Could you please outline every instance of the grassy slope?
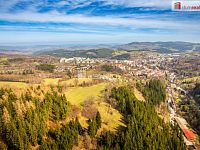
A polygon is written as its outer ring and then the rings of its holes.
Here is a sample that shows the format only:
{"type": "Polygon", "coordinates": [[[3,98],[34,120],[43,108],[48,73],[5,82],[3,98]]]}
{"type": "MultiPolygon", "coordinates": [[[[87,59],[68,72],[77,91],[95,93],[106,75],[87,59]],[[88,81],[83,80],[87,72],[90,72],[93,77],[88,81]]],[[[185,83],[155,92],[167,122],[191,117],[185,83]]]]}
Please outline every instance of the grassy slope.
{"type": "MultiPolygon", "coordinates": [[[[70,102],[71,104],[80,106],[87,98],[94,97],[95,102],[94,106],[97,108],[101,115],[102,119],[102,127],[99,131],[100,133],[103,129],[104,130],[116,131],[116,130],[119,126],[120,125],[124,126],[124,125],[121,121],[122,115],[115,109],[114,109],[111,107],[106,103],[98,100],[99,96],[101,95],[101,91],[105,88],[107,84],[106,83],[103,83],[88,87],[77,87],[71,88],[65,93],[67,98],[70,102]]],[[[83,117],[84,116],[79,115],[79,120],[82,126],[86,128],[87,126],[87,122],[86,124],[87,118],[83,117]]]]}
{"type": "Polygon", "coordinates": [[[104,83],[100,83],[102,84],[93,85],[95,86],[85,87],[74,87],[70,88],[67,92],[65,92],[67,98],[70,102],[71,104],[75,105],[79,105],[88,98],[92,97],[97,98],[101,95],[101,91],[105,88],[106,84],[104,83]]]}
{"type": "Polygon", "coordinates": [[[0,87],[7,88],[26,88],[29,86],[25,83],[21,82],[2,82],[4,81],[0,82],[0,87]]]}
{"type": "MultiPolygon", "coordinates": [[[[94,97],[94,106],[97,108],[101,115],[102,119],[102,128],[98,131],[101,132],[102,130],[106,130],[115,131],[119,125],[124,125],[121,121],[122,116],[117,110],[110,107],[107,103],[100,101],[101,91],[105,89],[107,83],[101,83],[96,85],[88,87],[74,87],[70,88],[66,91],[65,92],[67,99],[72,105],[76,105],[80,107],[81,107],[81,103],[85,101],[87,98],[94,97]]],[[[19,93],[19,94],[24,91],[31,86],[28,84],[20,82],[0,82],[0,87],[9,88],[15,89],[13,90],[19,93]]],[[[44,90],[49,90],[49,85],[53,85],[52,84],[56,85],[58,82],[59,78],[54,79],[50,78],[51,79],[44,79],[44,82],[42,88],[44,90]]],[[[84,116],[79,115],[79,118],[80,122],[83,127],[87,127],[87,118],[83,117],[84,116]]],[[[70,83],[73,82],[73,79],[64,82],[70,83]]],[[[84,79],[80,80],[83,81],[84,79]]],[[[30,85],[32,86],[34,86],[35,85],[30,85]]]]}
{"type": "Polygon", "coordinates": [[[46,85],[57,85],[58,83],[58,81],[62,78],[44,78],[46,79],[42,79],[44,80],[43,84],[46,85]]]}
{"type": "Polygon", "coordinates": [[[100,112],[100,113],[102,120],[102,126],[100,131],[105,130],[116,131],[119,126],[119,125],[124,126],[126,126],[122,123],[122,119],[123,117],[119,112],[119,111],[111,107],[109,104],[103,102],[99,104],[96,104],[99,112],[100,112]]]}
{"type": "Polygon", "coordinates": [[[6,57],[0,57],[0,61],[5,61],[9,59],[6,57]]]}

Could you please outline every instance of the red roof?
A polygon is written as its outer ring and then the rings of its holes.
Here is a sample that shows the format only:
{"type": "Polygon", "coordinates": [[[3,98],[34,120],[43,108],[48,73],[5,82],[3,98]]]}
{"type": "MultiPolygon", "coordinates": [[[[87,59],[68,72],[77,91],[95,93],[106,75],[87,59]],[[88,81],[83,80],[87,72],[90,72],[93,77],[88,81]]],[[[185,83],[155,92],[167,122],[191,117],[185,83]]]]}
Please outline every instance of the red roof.
{"type": "Polygon", "coordinates": [[[182,131],[183,129],[184,134],[188,140],[194,140],[195,139],[195,135],[191,130],[187,128],[183,128],[182,131]]]}

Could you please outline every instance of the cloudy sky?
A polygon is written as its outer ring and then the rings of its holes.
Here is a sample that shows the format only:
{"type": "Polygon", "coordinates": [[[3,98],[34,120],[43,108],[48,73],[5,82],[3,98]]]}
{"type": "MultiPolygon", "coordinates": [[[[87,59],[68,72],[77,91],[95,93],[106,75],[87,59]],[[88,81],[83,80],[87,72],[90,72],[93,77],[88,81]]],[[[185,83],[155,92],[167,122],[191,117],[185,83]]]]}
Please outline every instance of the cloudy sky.
{"type": "Polygon", "coordinates": [[[0,0],[0,45],[19,44],[67,44],[109,44],[126,43],[136,41],[183,41],[200,42],[200,12],[177,12],[171,11],[171,0],[0,0]]]}

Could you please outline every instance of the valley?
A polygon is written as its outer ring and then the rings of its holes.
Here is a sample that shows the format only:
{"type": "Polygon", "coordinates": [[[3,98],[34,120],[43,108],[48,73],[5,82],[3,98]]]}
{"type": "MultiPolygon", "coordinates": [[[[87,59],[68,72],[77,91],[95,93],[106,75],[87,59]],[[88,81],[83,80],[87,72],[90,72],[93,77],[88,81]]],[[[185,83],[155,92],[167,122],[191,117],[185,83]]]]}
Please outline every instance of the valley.
{"type": "MultiPolygon", "coordinates": [[[[180,140],[185,143],[187,147],[194,148],[199,147],[199,138],[198,127],[189,120],[187,114],[185,113],[190,105],[183,103],[185,100],[183,93],[177,89],[181,89],[190,90],[198,81],[198,63],[199,53],[171,54],[164,54],[148,52],[135,52],[130,59],[121,60],[105,58],[89,58],[79,57],[63,58],[45,55],[41,56],[10,54],[1,54],[0,63],[0,87],[3,92],[1,100],[5,100],[4,95],[9,89],[16,95],[16,102],[21,99],[24,94],[27,94],[33,98],[32,107],[36,107],[36,101],[44,101],[47,97],[48,93],[56,94],[52,98],[57,95],[64,95],[68,106],[64,117],[59,119],[54,118],[55,112],[53,116],[46,116],[46,122],[47,130],[45,133],[48,138],[40,137],[35,144],[30,141],[29,145],[23,145],[33,149],[42,149],[43,145],[36,143],[42,140],[48,147],[59,145],[59,143],[54,143],[54,138],[48,132],[56,132],[69,123],[73,123],[74,119],[82,127],[81,131],[74,140],[70,148],[74,149],[78,148],[83,149],[99,147],[103,146],[97,139],[102,136],[109,136],[106,134],[121,134],[124,129],[129,130],[128,112],[123,110],[126,105],[123,101],[119,104],[113,99],[119,99],[111,96],[114,89],[121,91],[127,92],[133,94],[130,98],[137,102],[140,108],[144,104],[152,105],[156,109],[148,111],[153,111],[154,117],[159,116],[157,120],[163,119],[166,125],[176,124],[180,127],[179,120],[177,123],[177,118],[185,118],[189,123],[186,128],[190,128],[195,135],[195,139],[188,139],[184,135],[180,140]],[[101,117],[101,128],[95,129],[95,133],[90,133],[90,123],[94,118],[98,111],[101,117]],[[195,74],[195,66],[192,70],[185,68],[185,64],[177,66],[172,64],[183,60],[183,54],[187,60],[187,66],[195,60],[197,72],[195,74]],[[156,88],[157,92],[153,94],[150,88],[156,88]],[[85,138],[90,141],[85,146],[84,142],[85,138]],[[184,68],[175,71],[175,67],[184,68]],[[48,145],[46,139],[52,141],[48,145]],[[76,138],[81,139],[81,141],[77,140],[76,138]],[[160,95],[162,93],[165,95],[160,95]]],[[[1,103],[3,109],[7,108],[4,103],[1,103]]],[[[60,108],[64,104],[52,107],[60,108]]],[[[3,111],[2,117],[8,112],[3,111]]],[[[21,107],[25,104],[21,103],[18,107],[21,107]]],[[[1,142],[9,142],[5,136],[6,140],[1,142]]],[[[113,147],[117,146],[111,142],[113,147]]],[[[148,109],[149,106],[144,106],[148,109]]]]}

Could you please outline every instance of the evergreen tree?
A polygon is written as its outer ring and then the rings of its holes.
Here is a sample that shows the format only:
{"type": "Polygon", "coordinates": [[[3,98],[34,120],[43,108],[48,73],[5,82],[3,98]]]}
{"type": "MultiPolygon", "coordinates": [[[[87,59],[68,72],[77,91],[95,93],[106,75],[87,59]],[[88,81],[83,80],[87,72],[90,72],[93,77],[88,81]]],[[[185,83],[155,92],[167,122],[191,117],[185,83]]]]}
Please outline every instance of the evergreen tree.
{"type": "Polygon", "coordinates": [[[96,119],[95,117],[96,121],[97,129],[101,128],[101,122],[102,124],[101,117],[99,111],[98,111],[96,115],[96,119]]]}
{"type": "MultiPolygon", "coordinates": [[[[98,141],[98,149],[112,149],[116,147],[120,147],[120,149],[128,150],[137,149],[143,149],[147,150],[158,149],[168,150],[175,149],[181,149],[179,150],[186,149],[183,142],[182,135],[176,133],[180,133],[177,127],[172,127],[168,124],[165,124],[163,120],[158,116],[151,102],[148,103],[139,101],[136,99],[130,87],[120,87],[118,88],[113,88],[111,91],[111,98],[115,99],[117,103],[117,108],[123,113],[124,117],[124,122],[126,123],[126,127],[124,127],[115,134],[108,132],[100,137],[98,141]]],[[[149,86],[154,89],[160,89],[156,86],[158,81],[153,81],[149,86]]],[[[163,97],[164,100],[164,96],[163,97]]]]}
{"type": "Polygon", "coordinates": [[[94,120],[89,120],[88,133],[91,137],[95,137],[97,131],[97,127],[96,120],[92,119],[94,120]]]}

